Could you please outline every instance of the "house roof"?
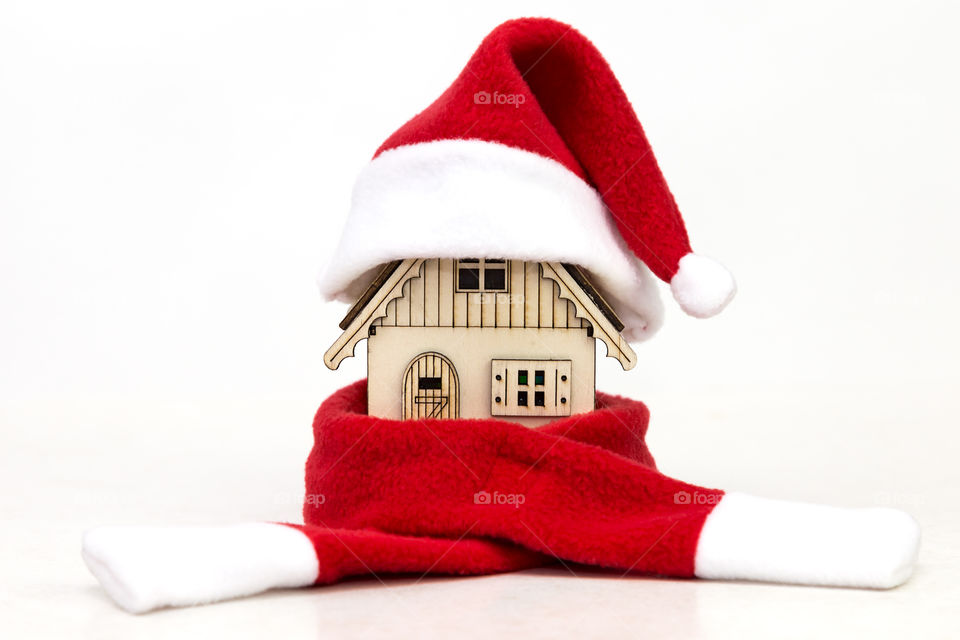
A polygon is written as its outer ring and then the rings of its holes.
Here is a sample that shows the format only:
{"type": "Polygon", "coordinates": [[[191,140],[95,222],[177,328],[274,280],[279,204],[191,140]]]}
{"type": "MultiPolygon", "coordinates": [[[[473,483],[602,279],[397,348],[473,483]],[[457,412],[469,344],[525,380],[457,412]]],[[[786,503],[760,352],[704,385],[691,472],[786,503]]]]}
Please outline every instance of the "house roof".
{"type": "Polygon", "coordinates": [[[377,275],[357,301],[353,304],[339,324],[339,326],[342,330],[346,330],[350,324],[361,312],[374,296],[379,289],[383,286],[402,261],[396,260],[384,265],[377,275]]]}
{"type": "Polygon", "coordinates": [[[610,322],[618,332],[623,331],[625,325],[617,315],[611,306],[603,297],[589,279],[585,273],[579,266],[567,263],[562,263],[563,268],[567,271],[588,297],[595,303],[602,313],[610,322]]]}

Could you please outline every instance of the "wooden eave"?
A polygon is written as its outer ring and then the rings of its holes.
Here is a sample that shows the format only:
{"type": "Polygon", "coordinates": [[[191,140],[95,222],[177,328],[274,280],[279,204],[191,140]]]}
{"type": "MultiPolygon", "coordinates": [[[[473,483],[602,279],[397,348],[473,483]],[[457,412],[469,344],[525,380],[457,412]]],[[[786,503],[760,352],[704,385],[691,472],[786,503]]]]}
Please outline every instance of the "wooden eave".
{"type": "Polygon", "coordinates": [[[571,301],[577,310],[577,316],[587,319],[593,327],[593,337],[607,345],[607,356],[619,361],[624,370],[631,370],[636,364],[636,354],[621,334],[624,325],[579,268],[570,266],[557,262],[541,262],[544,276],[553,280],[559,285],[561,297],[571,301]]]}
{"type": "Polygon", "coordinates": [[[354,354],[356,343],[367,337],[371,323],[386,314],[387,303],[402,295],[403,284],[408,280],[418,275],[424,259],[405,259],[389,269],[390,264],[382,271],[346,316],[340,326],[345,330],[324,355],[324,361],[327,367],[335,370],[343,360],[354,354]],[[373,286],[379,281],[379,286],[373,286]]]}

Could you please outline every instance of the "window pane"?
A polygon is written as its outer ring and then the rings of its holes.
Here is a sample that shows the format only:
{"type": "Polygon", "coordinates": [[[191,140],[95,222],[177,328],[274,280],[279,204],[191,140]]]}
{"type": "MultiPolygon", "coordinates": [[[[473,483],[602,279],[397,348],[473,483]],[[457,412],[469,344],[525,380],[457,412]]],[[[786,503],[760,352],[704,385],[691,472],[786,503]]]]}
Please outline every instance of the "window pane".
{"type": "Polygon", "coordinates": [[[545,406],[545,395],[543,391],[535,391],[535,406],[541,406],[539,407],[545,406]]]}
{"type": "Polygon", "coordinates": [[[479,290],[480,286],[480,273],[479,268],[471,267],[460,267],[458,271],[458,288],[462,290],[479,290]]]}
{"type": "Polygon", "coordinates": [[[488,267],[484,269],[484,289],[489,291],[490,290],[500,291],[506,289],[506,270],[501,268],[490,268],[488,267]]]}
{"type": "Polygon", "coordinates": [[[494,263],[501,264],[505,262],[505,260],[503,259],[487,259],[486,258],[485,263],[494,263]]]}
{"type": "Polygon", "coordinates": [[[519,391],[517,399],[517,405],[525,407],[528,406],[528,395],[527,391],[519,391]]]}
{"type": "Polygon", "coordinates": [[[545,385],[545,370],[535,370],[535,385],[545,385]]]}
{"type": "Polygon", "coordinates": [[[438,390],[442,388],[441,379],[440,377],[419,377],[419,388],[423,390],[438,390]]]}
{"type": "Polygon", "coordinates": [[[528,370],[518,370],[518,385],[528,385],[528,370]]]}

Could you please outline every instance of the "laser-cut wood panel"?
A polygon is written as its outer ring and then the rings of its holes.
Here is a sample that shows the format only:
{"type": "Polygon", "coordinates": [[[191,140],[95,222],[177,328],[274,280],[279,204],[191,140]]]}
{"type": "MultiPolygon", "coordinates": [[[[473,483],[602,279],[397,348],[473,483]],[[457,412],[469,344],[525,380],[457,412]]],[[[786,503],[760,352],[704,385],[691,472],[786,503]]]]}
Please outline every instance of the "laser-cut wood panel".
{"type": "Polygon", "coordinates": [[[402,295],[388,304],[385,316],[373,322],[374,326],[398,326],[558,328],[587,329],[590,325],[588,320],[577,317],[576,305],[560,296],[560,285],[544,275],[538,262],[507,261],[507,292],[458,291],[456,285],[456,259],[428,259],[423,261],[418,275],[403,285],[402,295]]]}
{"type": "MultiPolygon", "coordinates": [[[[507,332],[519,331],[518,339],[536,341],[538,334],[526,332],[533,329],[584,332],[607,345],[608,355],[618,360],[625,369],[633,368],[637,358],[619,332],[622,325],[582,271],[573,266],[557,263],[483,259],[458,261],[453,259],[408,259],[390,265],[361,299],[365,301],[361,309],[353,309],[344,322],[348,325],[339,339],[328,349],[324,359],[328,367],[335,369],[343,359],[352,355],[358,341],[374,335],[378,328],[448,328],[495,329],[507,332]],[[460,267],[467,270],[463,288],[457,273],[460,267]]],[[[432,348],[429,342],[419,345],[427,350],[432,348]]]]}
{"type": "Polygon", "coordinates": [[[525,416],[567,416],[571,414],[572,360],[541,360],[495,359],[491,363],[491,415],[516,417],[525,416]]]}

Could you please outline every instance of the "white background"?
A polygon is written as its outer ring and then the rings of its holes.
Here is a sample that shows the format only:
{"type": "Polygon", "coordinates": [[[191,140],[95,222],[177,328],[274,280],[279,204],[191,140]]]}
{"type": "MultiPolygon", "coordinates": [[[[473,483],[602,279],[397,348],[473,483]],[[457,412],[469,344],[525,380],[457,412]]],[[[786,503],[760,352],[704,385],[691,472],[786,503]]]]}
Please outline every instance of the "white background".
{"type": "Polygon", "coordinates": [[[295,2],[6,2],[0,4],[0,620],[4,637],[50,633],[122,637],[191,632],[297,636],[480,631],[506,624],[521,632],[697,637],[872,635],[946,637],[958,620],[960,545],[957,396],[960,163],[958,9],[945,2],[666,3],[662,2],[305,3],[295,2]],[[77,553],[81,531],[96,524],[296,519],[312,411],[332,390],[364,375],[364,351],[332,373],[321,362],[344,308],[321,301],[313,279],[338,238],[354,177],[386,136],[434,99],[452,81],[484,35],[505,18],[544,14],[572,23],[601,48],[630,96],[686,219],[695,250],[721,259],[737,276],[741,292],[723,316],[705,322],[686,318],[669,301],[666,327],[638,350],[640,365],[626,375],[612,359],[598,362],[599,388],[643,399],[653,411],[649,442],[664,472],[691,482],[771,496],[850,505],[894,504],[916,515],[925,532],[919,567],[911,583],[889,592],[579,576],[548,571],[466,580],[363,582],[134,618],[113,607],[86,571],[77,553]]]}

